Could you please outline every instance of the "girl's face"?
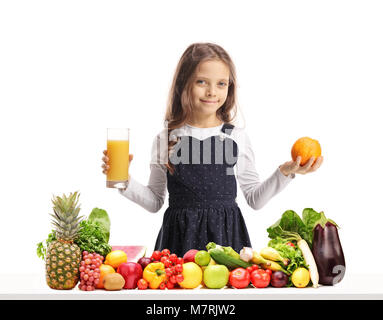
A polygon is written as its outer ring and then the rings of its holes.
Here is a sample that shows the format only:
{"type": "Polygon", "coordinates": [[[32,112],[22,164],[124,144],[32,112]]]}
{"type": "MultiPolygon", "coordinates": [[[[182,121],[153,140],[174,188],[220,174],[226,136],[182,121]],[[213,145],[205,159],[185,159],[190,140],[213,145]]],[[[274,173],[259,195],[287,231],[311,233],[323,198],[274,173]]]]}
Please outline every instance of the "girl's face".
{"type": "Polygon", "coordinates": [[[205,61],[199,64],[194,75],[192,88],[193,111],[200,115],[207,116],[215,115],[217,110],[223,105],[227,98],[229,82],[230,70],[226,64],[219,60],[212,60],[208,61],[205,61]]]}

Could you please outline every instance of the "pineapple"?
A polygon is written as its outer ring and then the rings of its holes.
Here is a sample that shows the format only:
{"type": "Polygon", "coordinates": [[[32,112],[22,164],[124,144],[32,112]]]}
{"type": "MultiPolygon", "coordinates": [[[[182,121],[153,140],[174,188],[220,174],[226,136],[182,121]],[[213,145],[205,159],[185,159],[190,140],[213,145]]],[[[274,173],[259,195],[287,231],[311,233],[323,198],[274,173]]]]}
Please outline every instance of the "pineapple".
{"type": "Polygon", "coordinates": [[[62,197],[55,196],[52,200],[54,214],[50,214],[53,218],[52,222],[55,227],[56,237],[57,240],[51,242],[47,248],[46,263],[46,280],[49,287],[53,289],[65,290],[74,288],[79,280],[79,266],[81,259],[81,251],[79,246],[73,242],[77,237],[80,227],[80,221],[83,217],[79,216],[80,207],[78,201],[79,193],[71,193],[67,197],[64,193],[62,197]]]}

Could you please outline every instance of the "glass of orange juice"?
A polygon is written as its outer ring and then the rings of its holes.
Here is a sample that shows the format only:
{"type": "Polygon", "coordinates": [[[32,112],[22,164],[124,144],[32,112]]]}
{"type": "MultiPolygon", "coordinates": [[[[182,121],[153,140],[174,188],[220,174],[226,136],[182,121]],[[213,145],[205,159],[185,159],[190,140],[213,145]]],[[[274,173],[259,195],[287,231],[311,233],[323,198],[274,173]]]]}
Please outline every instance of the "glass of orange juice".
{"type": "Polygon", "coordinates": [[[107,177],[106,186],[110,188],[126,188],[129,175],[129,134],[130,128],[107,128],[107,155],[109,159],[109,169],[107,173],[107,177]]]}

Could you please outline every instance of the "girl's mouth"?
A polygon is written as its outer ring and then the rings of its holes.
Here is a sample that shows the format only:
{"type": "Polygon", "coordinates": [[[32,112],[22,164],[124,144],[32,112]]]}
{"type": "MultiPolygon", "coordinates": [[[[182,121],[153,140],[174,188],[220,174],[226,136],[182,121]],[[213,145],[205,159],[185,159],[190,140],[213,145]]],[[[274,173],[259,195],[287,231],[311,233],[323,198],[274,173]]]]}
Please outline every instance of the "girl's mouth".
{"type": "Polygon", "coordinates": [[[218,101],[212,101],[200,99],[201,102],[211,104],[218,103],[218,101]]]}

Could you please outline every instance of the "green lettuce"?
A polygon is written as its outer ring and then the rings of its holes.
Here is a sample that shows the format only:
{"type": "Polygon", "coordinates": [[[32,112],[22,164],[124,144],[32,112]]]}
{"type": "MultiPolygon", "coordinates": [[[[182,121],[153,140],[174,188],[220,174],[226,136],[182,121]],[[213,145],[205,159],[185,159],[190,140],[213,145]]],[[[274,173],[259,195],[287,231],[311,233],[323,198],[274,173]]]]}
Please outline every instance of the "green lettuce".
{"type": "Polygon", "coordinates": [[[304,208],[302,215],[302,219],[296,212],[292,210],[288,210],[283,213],[281,218],[272,225],[267,229],[268,234],[270,239],[282,238],[286,240],[291,240],[301,238],[305,240],[311,248],[312,247],[313,233],[313,229],[316,223],[321,217],[321,213],[317,212],[311,208],[304,208]]]}
{"type": "Polygon", "coordinates": [[[90,222],[98,222],[103,230],[103,232],[105,236],[105,240],[108,244],[109,241],[110,235],[110,226],[111,224],[110,219],[106,211],[102,209],[96,208],[94,208],[90,214],[88,218],[89,223],[90,222]]]}
{"type": "Polygon", "coordinates": [[[289,259],[290,261],[289,265],[286,267],[286,271],[288,271],[291,275],[298,267],[303,267],[307,268],[308,267],[305,263],[305,261],[303,255],[301,251],[297,246],[296,242],[294,241],[290,241],[296,246],[294,247],[286,244],[286,240],[279,237],[276,238],[269,241],[268,246],[273,248],[277,250],[282,257],[285,258],[289,259]]]}

